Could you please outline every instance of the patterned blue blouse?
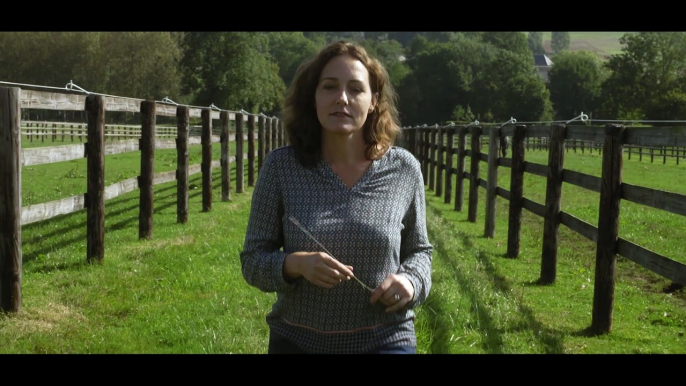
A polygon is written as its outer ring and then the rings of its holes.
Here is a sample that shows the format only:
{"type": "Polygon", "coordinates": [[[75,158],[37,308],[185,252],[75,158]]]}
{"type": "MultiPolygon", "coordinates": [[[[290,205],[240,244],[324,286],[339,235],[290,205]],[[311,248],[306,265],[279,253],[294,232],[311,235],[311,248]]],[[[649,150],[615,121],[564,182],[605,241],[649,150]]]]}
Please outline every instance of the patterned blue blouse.
{"type": "Polygon", "coordinates": [[[348,188],[323,159],[313,168],[304,168],[297,162],[292,146],[286,146],[269,152],[260,171],[254,190],[244,247],[240,255],[243,276],[248,283],[265,292],[277,292],[277,299],[266,319],[271,330],[290,340],[306,351],[313,353],[363,353],[385,344],[416,345],[413,308],[425,300],[431,287],[432,246],[429,242],[426,229],[424,185],[419,163],[411,153],[399,147],[392,147],[379,160],[375,160],[353,188],[348,188]],[[286,254],[299,251],[325,251],[290,220],[294,216],[334,257],[344,264],[353,266],[354,275],[370,288],[376,288],[391,273],[403,274],[411,281],[415,291],[414,299],[402,310],[389,314],[382,303],[370,304],[371,293],[354,280],[346,281],[330,289],[319,287],[302,278],[289,282],[284,279],[282,268],[286,254]]]}

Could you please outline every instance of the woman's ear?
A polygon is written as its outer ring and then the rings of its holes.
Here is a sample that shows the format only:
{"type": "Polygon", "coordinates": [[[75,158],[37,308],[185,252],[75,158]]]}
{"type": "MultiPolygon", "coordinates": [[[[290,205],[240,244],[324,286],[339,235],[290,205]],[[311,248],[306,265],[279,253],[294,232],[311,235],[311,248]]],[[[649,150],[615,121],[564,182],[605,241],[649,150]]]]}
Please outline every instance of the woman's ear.
{"type": "Polygon", "coordinates": [[[372,95],[372,99],[369,110],[369,113],[371,113],[376,109],[378,102],[378,92],[377,92],[372,95]]]}

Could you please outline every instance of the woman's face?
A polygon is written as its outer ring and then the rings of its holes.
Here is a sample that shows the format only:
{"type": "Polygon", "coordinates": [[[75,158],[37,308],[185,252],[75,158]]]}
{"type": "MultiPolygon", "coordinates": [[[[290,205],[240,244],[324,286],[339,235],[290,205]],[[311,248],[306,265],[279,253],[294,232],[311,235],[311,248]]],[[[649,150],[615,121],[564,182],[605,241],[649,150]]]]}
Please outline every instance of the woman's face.
{"type": "Polygon", "coordinates": [[[376,96],[372,94],[369,81],[369,73],[365,66],[358,60],[348,55],[338,55],[330,60],[323,68],[316,91],[315,96],[317,115],[324,131],[342,134],[350,134],[362,129],[368,114],[372,111],[376,102],[376,96]]]}

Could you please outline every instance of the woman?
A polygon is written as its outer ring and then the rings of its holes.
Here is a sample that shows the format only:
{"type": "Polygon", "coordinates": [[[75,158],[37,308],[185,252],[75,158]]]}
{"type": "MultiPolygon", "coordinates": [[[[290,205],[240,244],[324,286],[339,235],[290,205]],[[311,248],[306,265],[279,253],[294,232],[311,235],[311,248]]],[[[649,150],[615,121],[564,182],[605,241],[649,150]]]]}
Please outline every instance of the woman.
{"type": "Polygon", "coordinates": [[[243,275],[247,282],[263,291],[277,293],[277,299],[266,319],[270,329],[269,353],[417,353],[413,309],[427,298],[431,285],[432,247],[426,235],[424,185],[418,161],[406,150],[392,146],[399,129],[396,106],[396,96],[384,67],[360,46],[341,41],[324,48],[316,57],[300,66],[286,97],[283,112],[290,145],[271,151],[265,160],[254,189],[244,248],[240,255],[243,275]]]}

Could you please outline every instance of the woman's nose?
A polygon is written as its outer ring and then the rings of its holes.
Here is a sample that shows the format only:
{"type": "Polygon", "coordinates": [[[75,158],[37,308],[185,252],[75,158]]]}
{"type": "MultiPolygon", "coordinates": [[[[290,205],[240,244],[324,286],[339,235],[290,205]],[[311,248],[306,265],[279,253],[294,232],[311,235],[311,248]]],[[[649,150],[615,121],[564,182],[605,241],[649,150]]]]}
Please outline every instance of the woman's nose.
{"type": "Polygon", "coordinates": [[[337,104],[346,105],[348,104],[348,100],[347,95],[345,91],[341,91],[338,96],[336,102],[337,104]]]}

